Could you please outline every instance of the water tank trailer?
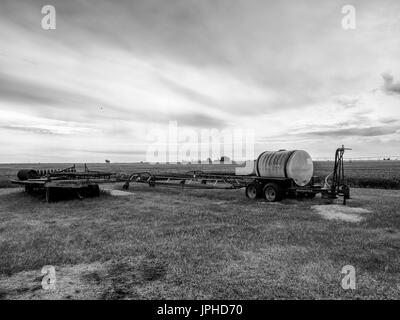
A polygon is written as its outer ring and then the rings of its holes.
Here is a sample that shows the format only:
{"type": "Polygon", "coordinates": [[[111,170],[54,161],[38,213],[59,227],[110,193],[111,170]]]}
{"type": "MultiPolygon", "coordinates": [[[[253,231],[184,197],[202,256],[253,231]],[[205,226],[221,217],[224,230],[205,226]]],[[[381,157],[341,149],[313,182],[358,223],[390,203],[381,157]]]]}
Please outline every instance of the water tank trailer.
{"type": "Polygon", "coordinates": [[[325,179],[325,183],[318,182],[318,177],[313,177],[313,162],[311,156],[304,150],[294,150],[264,151],[254,162],[253,172],[248,172],[244,174],[232,175],[220,173],[208,173],[197,170],[184,173],[164,173],[136,172],[131,174],[125,181],[123,188],[127,190],[132,182],[149,184],[152,188],[158,185],[181,187],[209,189],[230,189],[245,188],[245,194],[249,199],[263,198],[269,202],[279,201],[286,197],[298,197],[313,198],[318,193],[327,198],[336,198],[342,195],[344,204],[350,197],[350,192],[344,180],[344,170],[343,155],[346,148],[342,147],[336,150],[333,172],[325,179]],[[330,185],[327,181],[331,175],[330,185]]]}
{"type": "Polygon", "coordinates": [[[332,173],[328,176],[333,176],[329,185],[327,177],[324,184],[318,183],[317,178],[313,176],[313,162],[311,157],[305,150],[292,150],[266,151],[260,154],[254,164],[254,172],[255,176],[246,186],[245,193],[247,197],[252,199],[259,198],[264,198],[266,201],[273,202],[282,200],[285,196],[312,198],[320,192],[323,197],[330,198],[336,198],[343,195],[343,204],[350,198],[350,191],[344,180],[344,170],[343,155],[345,150],[349,150],[343,147],[336,149],[334,167],[332,173]]]}

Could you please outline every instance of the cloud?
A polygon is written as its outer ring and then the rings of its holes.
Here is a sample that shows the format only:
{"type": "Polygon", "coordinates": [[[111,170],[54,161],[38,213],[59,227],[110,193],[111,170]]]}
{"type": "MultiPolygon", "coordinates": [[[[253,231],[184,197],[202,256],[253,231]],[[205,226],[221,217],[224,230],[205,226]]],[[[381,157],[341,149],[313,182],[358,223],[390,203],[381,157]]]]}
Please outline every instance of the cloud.
{"type": "Polygon", "coordinates": [[[352,108],[356,107],[356,106],[359,101],[359,97],[349,96],[340,96],[335,99],[336,102],[346,107],[347,108],[352,108]]]}
{"type": "MultiPolygon", "coordinates": [[[[171,120],[177,120],[181,126],[212,127],[220,128],[226,124],[225,120],[215,117],[207,115],[207,110],[199,109],[191,112],[172,109],[162,109],[155,112],[148,108],[138,106],[134,108],[135,112],[132,112],[128,105],[122,105],[123,102],[116,100],[114,106],[111,101],[102,100],[98,97],[78,93],[80,90],[65,89],[48,85],[39,81],[35,82],[26,79],[18,78],[0,73],[0,100],[6,102],[11,102],[22,105],[27,105],[36,106],[35,113],[43,117],[55,118],[58,120],[66,120],[80,122],[95,122],[108,120],[112,121],[129,119],[137,121],[142,121],[150,123],[166,123],[171,120]]],[[[176,91],[187,96],[188,100],[192,102],[197,100],[194,91],[182,89],[176,89],[176,91]]],[[[12,128],[27,131],[29,127],[15,126],[12,128]]],[[[205,105],[212,106],[205,100],[200,102],[205,105]]],[[[172,88],[170,84],[168,88],[172,88]]]]}
{"type": "Polygon", "coordinates": [[[140,151],[123,149],[101,149],[97,150],[85,149],[75,149],[75,151],[91,153],[95,154],[112,155],[137,155],[142,156],[146,153],[144,151],[140,151]]]}
{"type": "Polygon", "coordinates": [[[316,131],[312,131],[304,133],[305,134],[313,136],[328,136],[332,137],[339,136],[337,137],[350,136],[359,136],[368,137],[388,135],[397,133],[400,128],[400,126],[396,127],[376,126],[378,127],[356,128],[348,128],[329,130],[316,131]]]}
{"type": "Polygon", "coordinates": [[[48,84],[44,84],[39,81],[35,82],[26,79],[15,77],[9,74],[0,73],[0,94],[1,100],[16,102],[22,104],[27,104],[52,106],[54,108],[65,108],[65,106],[76,109],[78,108],[82,108],[82,105],[88,106],[89,105],[101,105],[101,101],[96,101],[90,97],[80,94],[75,91],[53,87],[48,84]]]}
{"type": "Polygon", "coordinates": [[[0,126],[1,129],[5,129],[19,131],[31,133],[42,134],[50,134],[52,135],[57,134],[54,131],[47,129],[40,128],[27,126],[14,126],[10,125],[8,126],[0,126]]]}
{"type": "Polygon", "coordinates": [[[384,85],[383,87],[385,92],[386,92],[389,94],[400,94],[400,81],[396,82],[394,82],[394,77],[389,73],[384,73],[383,72],[382,77],[384,81],[384,85]]]}
{"type": "Polygon", "coordinates": [[[211,97],[198,91],[179,84],[177,82],[164,78],[160,78],[161,82],[168,88],[174,92],[188,100],[199,104],[205,106],[217,108],[221,108],[223,106],[211,97]]]}
{"type": "MultiPolygon", "coordinates": [[[[102,0],[52,0],[57,12],[57,30],[43,31],[40,26],[42,0],[3,0],[0,13],[0,36],[2,43],[0,50],[0,141],[3,152],[0,161],[13,161],[17,155],[15,134],[35,148],[28,156],[33,158],[44,149],[50,162],[52,158],[61,159],[61,154],[51,150],[62,141],[66,147],[65,155],[82,159],[94,156],[84,150],[109,150],[120,142],[145,144],[144,137],[147,129],[174,121],[181,127],[210,128],[254,128],[258,137],[280,136],[279,140],[296,147],[298,142],[291,134],[301,128],[305,132],[316,132],[313,136],[303,137],[304,143],[327,134],[360,137],[354,144],[361,146],[365,142],[362,137],[390,132],[396,124],[389,119],[399,119],[399,111],[395,94],[399,93],[398,82],[390,75],[384,75],[384,91],[378,90],[385,97],[377,99],[362,98],[363,94],[379,86],[378,74],[388,66],[395,71],[400,67],[398,43],[395,33],[391,34],[385,26],[389,21],[395,30],[400,24],[396,15],[400,8],[400,1],[388,0],[381,11],[372,0],[355,1],[358,21],[356,32],[346,32],[340,26],[342,1],[323,2],[316,0],[294,3],[290,1],[182,0],[114,1],[102,0]],[[388,119],[386,124],[378,122],[381,117],[388,119]],[[74,152],[77,145],[82,148],[74,152]]],[[[23,159],[26,148],[22,142],[17,159],[23,159]]]]}
{"type": "Polygon", "coordinates": [[[168,119],[164,119],[167,121],[173,120],[177,120],[179,126],[185,126],[201,128],[214,128],[221,129],[227,125],[227,120],[221,119],[201,113],[197,112],[192,112],[190,113],[178,113],[175,115],[169,115],[168,119]]]}

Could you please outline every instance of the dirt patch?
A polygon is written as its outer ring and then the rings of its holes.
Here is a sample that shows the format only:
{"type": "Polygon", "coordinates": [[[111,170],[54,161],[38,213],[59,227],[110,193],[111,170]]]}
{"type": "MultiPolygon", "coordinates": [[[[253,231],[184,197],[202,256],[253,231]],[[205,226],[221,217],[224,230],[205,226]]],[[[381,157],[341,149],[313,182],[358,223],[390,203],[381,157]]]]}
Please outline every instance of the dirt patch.
{"type": "Polygon", "coordinates": [[[128,192],[120,190],[110,189],[101,189],[112,196],[133,196],[133,194],[132,192],[128,192]]]}
{"type": "Polygon", "coordinates": [[[81,277],[82,281],[90,283],[97,285],[101,284],[103,276],[97,271],[93,271],[91,272],[83,273],[81,277]]]}
{"type": "Polygon", "coordinates": [[[0,188],[0,196],[5,195],[10,195],[10,194],[22,192],[23,189],[19,188],[0,188]]]}
{"type": "Polygon", "coordinates": [[[103,299],[136,299],[140,298],[140,288],[146,285],[146,283],[164,279],[167,273],[167,264],[163,261],[157,258],[145,257],[139,261],[123,261],[111,265],[104,279],[108,281],[108,284],[101,297],[103,299]]]}
{"type": "Polygon", "coordinates": [[[43,275],[41,274],[41,270],[35,270],[25,271],[8,276],[0,276],[0,299],[26,299],[30,300],[41,299],[51,299],[49,300],[68,299],[137,299],[141,297],[140,290],[145,290],[147,286],[156,283],[156,285],[167,276],[168,268],[168,263],[160,258],[149,256],[143,256],[133,260],[99,262],[88,264],[80,264],[76,265],[55,267],[56,271],[56,280],[54,289],[44,290],[42,284],[43,275]]]}
{"type": "Polygon", "coordinates": [[[330,220],[340,220],[348,222],[352,222],[355,223],[360,222],[366,218],[361,215],[366,213],[370,213],[370,211],[366,209],[358,207],[352,207],[341,205],[316,205],[312,207],[313,210],[324,218],[330,220]]]}
{"type": "Polygon", "coordinates": [[[164,278],[166,274],[167,270],[166,265],[162,260],[154,259],[144,259],[140,264],[139,266],[139,270],[141,275],[144,280],[149,281],[155,281],[164,278]]]}
{"type": "Polygon", "coordinates": [[[108,283],[100,281],[96,282],[98,280],[96,276],[90,276],[90,275],[103,272],[107,266],[99,263],[81,264],[72,266],[56,267],[56,281],[54,289],[45,290],[42,286],[42,280],[43,276],[40,270],[23,271],[15,274],[10,277],[0,277],[0,286],[2,289],[0,292],[0,298],[5,299],[29,299],[27,300],[44,299],[96,299],[101,296],[108,283]],[[84,276],[89,277],[88,281],[81,281],[84,276]]]}

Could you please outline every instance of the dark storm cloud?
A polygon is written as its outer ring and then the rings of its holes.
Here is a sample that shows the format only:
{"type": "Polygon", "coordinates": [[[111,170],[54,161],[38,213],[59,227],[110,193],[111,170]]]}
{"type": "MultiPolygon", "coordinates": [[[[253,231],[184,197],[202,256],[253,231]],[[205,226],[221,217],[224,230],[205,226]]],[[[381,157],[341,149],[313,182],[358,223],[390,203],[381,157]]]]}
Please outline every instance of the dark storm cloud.
{"type": "Polygon", "coordinates": [[[383,73],[382,76],[382,77],[384,81],[384,91],[390,94],[400,94],[400,81],[396,82],[394,82],[394,78],[391,74],[387,73],[383,73]]]}

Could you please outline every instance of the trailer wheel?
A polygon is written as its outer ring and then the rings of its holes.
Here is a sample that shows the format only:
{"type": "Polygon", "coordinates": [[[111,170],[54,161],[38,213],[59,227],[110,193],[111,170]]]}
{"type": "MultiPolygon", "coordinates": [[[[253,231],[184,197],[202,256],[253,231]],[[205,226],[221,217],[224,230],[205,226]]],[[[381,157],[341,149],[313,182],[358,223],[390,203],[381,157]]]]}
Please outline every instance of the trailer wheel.
{"type": "Polygon", "coordinates": [[[129,181],[126,181],[123,186],[123,187],[124,190],[128,190],[129,188],[129,184],[130,186],[129,181]]]}
{"type": "Polygon", "coordinates": [[[280,201],[282,198],[282,192],[279,186],[275,183],[267,183],[265,186],[263,191],[264,197],[266,201],[271,202],[280,201]]]}
{"type": "Polygon", "coordinates": [[[246,188],[245,193],[247,198],[248,197],[250,199],[255,199],[259,196],[259,192],[258,187],[256,184],[257,183],[251,183],[247,185],[246,188]]]}

